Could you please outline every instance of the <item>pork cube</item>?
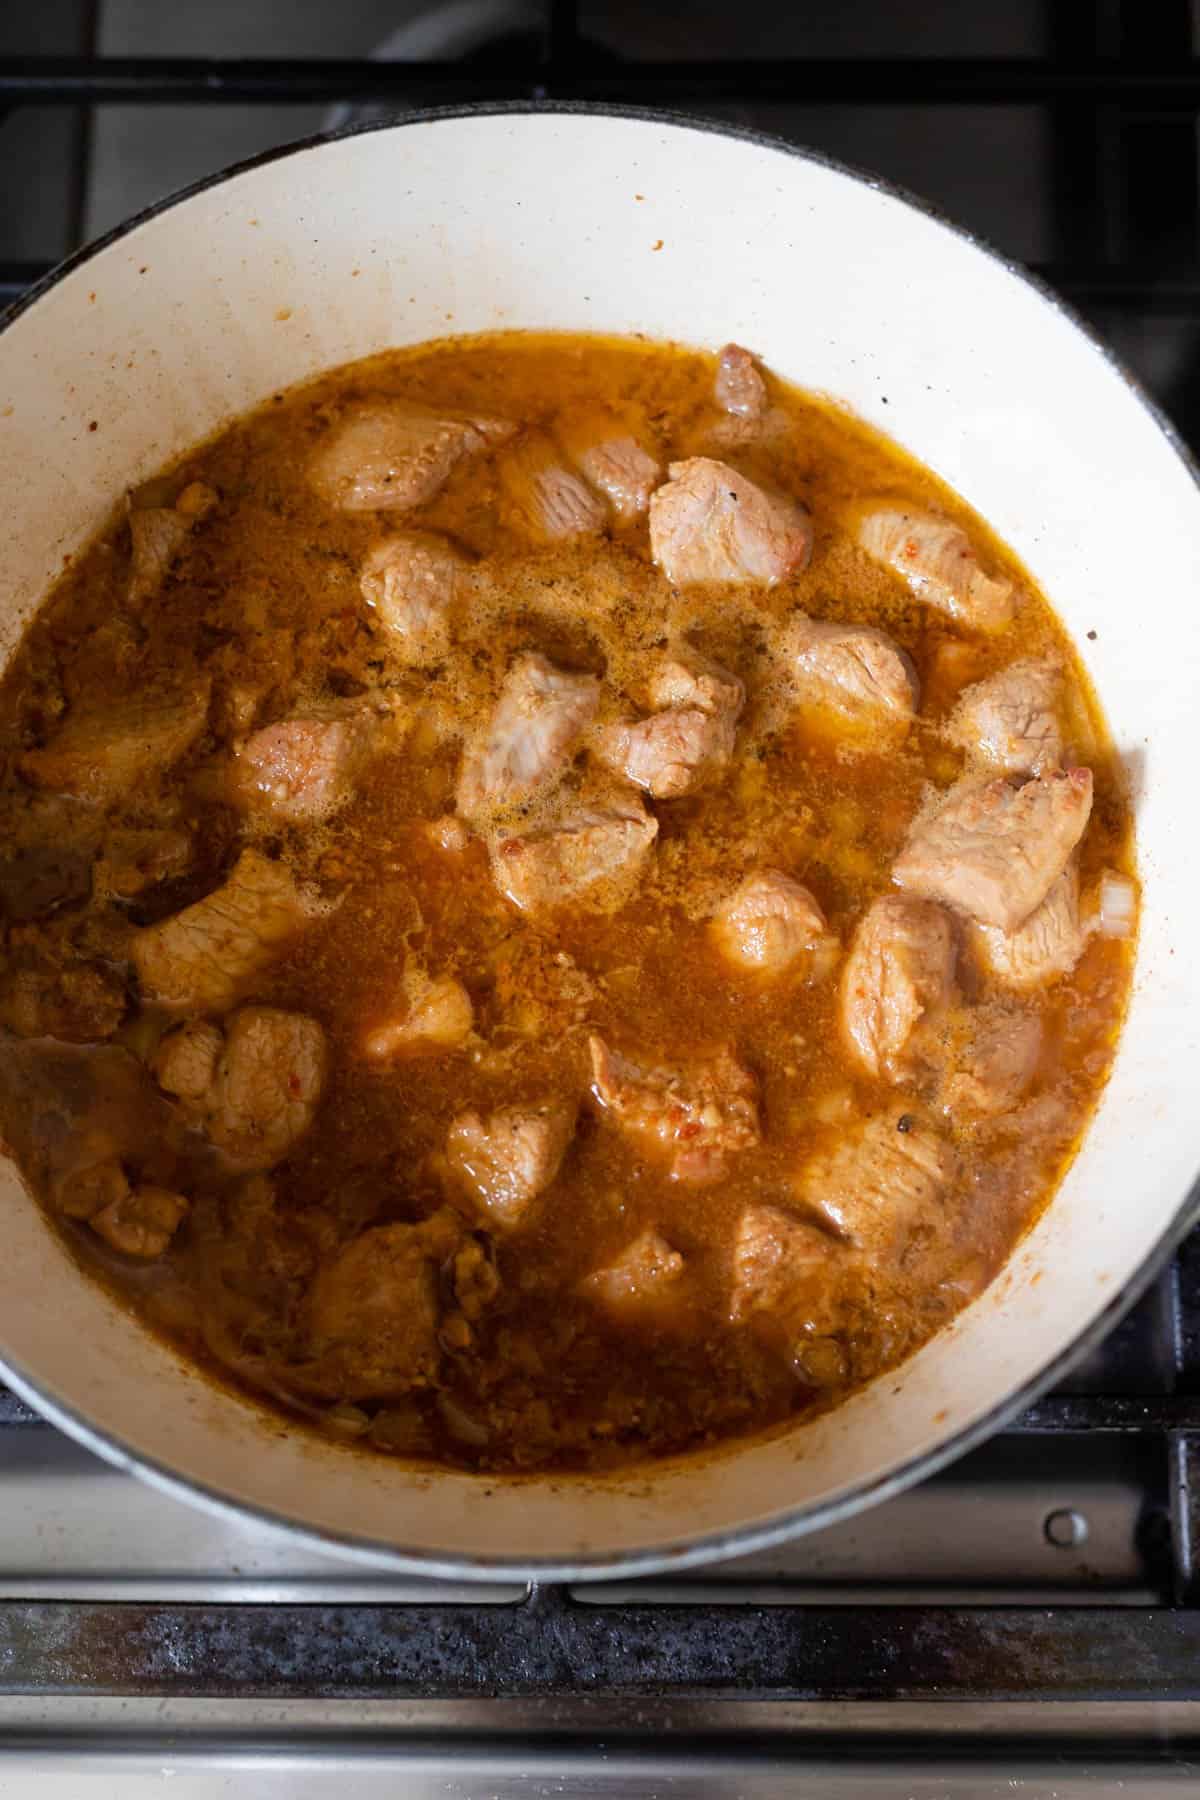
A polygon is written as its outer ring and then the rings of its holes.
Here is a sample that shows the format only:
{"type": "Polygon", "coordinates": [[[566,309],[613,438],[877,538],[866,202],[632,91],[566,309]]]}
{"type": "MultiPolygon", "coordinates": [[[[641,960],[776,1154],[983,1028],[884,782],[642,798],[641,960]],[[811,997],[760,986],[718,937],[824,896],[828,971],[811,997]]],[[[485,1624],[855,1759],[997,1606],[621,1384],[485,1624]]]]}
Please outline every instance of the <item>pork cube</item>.
{"type": "Polygon", "coordinates": [[[491,866],[496,887],[523,912],[536,913],[564,904],[582,902],[601,909],[614,909],[627,899],[651,853],[658,831],[658,823],[635,798],[609,808],[581,808],[549,828],[500,837],[492,846],[491,866]]]}
{"type": "Polygon", "coordinates": [[[187,485],[172,507],[130,507],[128,518],[131,546],[130,572],[127,597],[130,604],[136,606],[157,592],[194,528],[220,502],[216,491],[197,481],[187,485]]]}
{"type": "Polygon", "coordinates": [[[46,747],[24,753],[18,760],[19,773],[34,786],[70,795],[102,807],[123,799],[144,782],[164,773],[190,750],[207,726],[210,682],[204,677],[179,688],[143,691],[135,702],[125,699],[118,708],[101,701],[72,711],[46,747]]]}
{"type": "Polygon", "coordinates": [[[802,698],[830,706],[838,713],[874,729],[885,723],[908,724],[919,704],[919,682],[910,657],[883,632],[863,625],[823,623],[798,615],[789,622],[782,639],[784,657],[802,698]]]}
{"type": "Polygon", "coordinates": [[[130,1184],[122,1164],[116,1157],[109,1156],[70,1170],[55,1183],[53,1197],[56,1209],[68,1217],[79,1220],[90,1220],[96,1213],[125,1199],[130,1194],[130,1184]]]}
{"type": "Polygon", "coordinates": [[[969,627],[986,632],[1000,631],[1012,622],[1018,601],[1011,582],[1002,577],[990,578],[983,570],[966,533],[952,521],[931,513],[884,504],[869,507],[858,517],[857,542],[868,555],[898,576],[914,596],[969,627]]]}
{"type": "Polygon", "coordinates": [[[1020,785],[1005,779],[959,781],[915,824],[892,872],[896,884],[915,894],[938,901],[1009,933],[1018,929],[1041,903],[1062,872],[1086,828],[1091,811],[1093,784],[1090,769],[1051,772],[1020,785]]]}
{"type": "Polygon", "coordinates": [[[631,522],[646,513],[650,497],[663,475],[656,457],[645,447],[646,423],[642,416],[611,407],[574,408],[555,430],[565,454],[622,523],[631,522]]]}
{"type": "Polygon", "coordinates": [[[805,1287],[814,1281],[826,1284],[840,1247],[828,1235],[775,1205],[751,1204],[742,1210],[733,1247],[728,1317],[735,1324],[760,1311],[786,1308],[789,1312],[805,1287]]]}
{"type": "Polygon", "coordinates": [[[657,1230],[648,1227],[616,1259],[591,1273],[579,1286],[583,1294],[619,1314],[655,1306],[672,1299],[674,1287],[684,1270],[684,1259],[657,1230]]]}
{"type": "Polygon", "coordinates": [[[319,1368],[305,1371],[310,1386],[322,1388],[330,1397],[348,1400],[380,1399],[432,1385],[441,1359],[438,1344],[438,1268],[452,1252],[459,1231],[437,1215],[421,1224],[391,1223],[365,1230],[319,1269],[310,1291],[308,1323],[319,1368]]]}
{"type": "Polygon", "coordinates": [[[433,411],[395,399],[364,402],[352,407],[315,454],[310,465],[310,479],[325,503],[344,511],[408,511],[425,504],[439,492],[459,460],[505,444],[517,431],[513,423],[486,415],[456,415],[433,411]]]}
{"type": "Polygon", "coordinates": [[[134,934],[130,952],[145,996],[170,1009],[198,1013],[226,1011],[265,969],[312,923],[316,912],[298,888],[285,864],[274,862],[254,849],[244,849],[223,885],[194,905],[134,934]]]}
{"type": "Polygon", "coordinates": [[[709,715],[727,715],[736,720],[745,705],[746,689],[739,677],[687,644],[679,644],[659,659],[652,670],[647,689],[650,706],[656,710],[692,708],[709,715]]]}
{"type": "Polygon", "coordinates": [[[1063,752],[1063,737],[1055,706],[1062,686],[1062,668],[1053,662],[1021,660],[969,687],[960,698],[949,725],[948,736],[965,749],[972,762],[999,772],[1011,774],[1039,774],[1060,766],[1063,752]]]}
{"type": "Polygon", "coordinates": [[[631,434],[603,438],[577,452],[576,460],[584,477],[610,504],[619,521],[628,522],[647,512],[651,496],[662,475],[660,465],[631,434]]]}
{"type": "Polygon", "coordinates": [[[768,403],[766,385],[755,363],[752,353],[735,343],[729,343],[719,353],[717,371],[714,383],[714,399],[723,410],[741,419],[758,421],[765,415],[768,403]]]}
{"type": "Polygon", "coordinates": [[[809,952],[833,944],[821,906],[807,887],[781,871],[765,868],[749,875],[720,905],[712,919],[712,934],[723,956],[737,967],[773,977],[784,973],[809,952]]]}
{"type": "Polygon", "coordinates": [[[449,976],[432,979],[422,974],[412,974],[405,979],[406,997],[399,1017],[382,1021],[369,1031],[363,1041],[363,1052],[371,1060],[383,1062],[402,1057],[435,1055],[460,1048],[473,1029],[473,1009],[469,994],[460,982],[449,976]]]}
{"type": "Polygon", "coordinates": [[[446,656],[451,646],[451,616],[466,587],[470,564],[444,539],[427,533],[401,533],[387,539],[366,556],[360,576],[360,591],[388,636],[389,647],[398,660],[409,667],[429,667],[446,656]]]}
{"type": "Polygon", "coordinates": [[[186,1115],[237,1168],[248,1171],[268,1169],[282,1160],[309,1130],[324,1090],[328,1069],[328,1053],[323,1029],[310,1017],[265,1006],[246,1006],[229,1017],[221,1034],[213,1025],[198,1020],[161,1040],[152,1065],[160,1086],[179,1100],[186,1115]]]}
{"type": "Polygon", "coordinates": [[[310,824],[327,817],[353,800],[353,778],[366,757],[379,717],[361,704],[316,708],[258,729],[233,754],[230,786],[232,800],[246,813],[279,823],[310,824]]]}
{"type": "Polygon", "coordinates": [[[736,743],[735,721],[727,715],[710,715],[691,708],[669,709],[640,721],[622,721],[609,726],[596,736],[595,752],[603,763],[655,798],[676,798],[692,792],[729,765],[736,743]]]}
{"type": "Polygon", "coordinates": [[[189,1108],[205,1109],[217,1083],[219,1066],[225,1046],[224,1033],[218,1025],[203,1021],[192,1021],[165,1034],[160,1041],[151,1060],[151,1070],[160,1087],[189,1108]]]}
{"type": "Polygon", "coordinates": [[[598,1036],[589,1039],[593,1078],[591,1090],[602,1111],[611,1114],[621,1129],[667,1161],[672,1179],[695,1185],[711,1184],[725,1176],[730,1156],[760,1143],[757,1083],[724,1047],[707,1059],[682,1068],[642,1066],[611,1050],[598,1036]]]}
{"type": "Polygon", "coordinates": [[[697,457],[670,465],[670,481],[656,491],[649,505],[652,556],[669,581],[678,586],[706,583],[756,583],[770,586],[808,565],[812,546],[812,525],[807,509],[787,496],[768,492],[724,463],[711,458],[697,457]]]}
{"type": "Polygon", "coordinates": [[[604,505],[580,475],[565,467],[549,439],[534,435],[520,442],[503,461],[501,472],[503,484],[519,527],[538,543],[554,543],[602,531],[607,519],[604,505]]]}
{"type": "Polygon", "coordinates": [[[914,1241],[940,1238],[946,1224],[945,1201],[958,1173],[958,1159],[952,1148],[918,1114],[891,1109],[843,1132],[830,1147],[812,1156],[798,1181],[798,1197],[828,1226],[875,1261],[896,1262],[914,1241]]]}
{"type": "Polygon", "coordinates": [[[895,1081],[911,1078],[919,1064],[922,1032],[950,1003],[955,992],[956,936],[952,920],[942,908],[925,900],[890,894],[877,899],[859,921],[844,967],[840,995],[841,1028],[851,1053],[870,1076],[895,1081]]]}
{"type": "Polygon", "coordinates": [[[151,1260],[163,1255],[191,1207],[184,1195],[152,1185],[140,1185],[110,1202],[90,1218],[90,1227],[115,1250],[140,1260],[151,1260]]]}
{"type": "Polygon", "coordinates": [[[599,701],[599,684],[594,677],[564,671],[536,652],[520,656],[509,669],[484,738],[464,755],[457,788],[458,810],[467,817],[489,808],[502,807],[531,794],[557,774],[591,720],[599,701]]]}
{"type": "Polygon", "coordinates": [[[447,1157],[455,1176],[493,1226],[508,1231],[522,1224],[533,1201],[554,1181],[575,1130],[574,1109],[551,1102],[540,1107],[511,1106],[484,1117],[474,1110],[459,1115],[451,1126],[447,1142],[447,1157]]]}
{"type": "Polygon", "coordinates": [[[738,678],[687,647],[665,659],[650,683],[651,702],[664,709],[641,721],[620,721],[598,733],[595,749],[601,761],[656,798],[673,798],[692,792],[713,774],[727,767],[735,749],[737,720],[744,704],[745,688],[738,678]]]}
{"type": "Polygon", "coordinates": [[[1016,930],[1008,933],[994,926],[976,925],[970,932],[970,946],[982,970],[1003,986],[1019,991],[1032,991],[1074,970],[1088,937],[1080,913],[1078,869],[1073,859],[1051,886],[1045,898],[1016,930]]]}
{"type": "Polygon", "coordinates": [[[953,1120],[1007,1113],[1025,1093],[1037,1070],[1043,1042],[1043,1026],[1039,1015],[1000,1007],[987,1007],[969,1015],[961,1032],[952,1035],[940,1099],[945,1114],[953,1120]]]}

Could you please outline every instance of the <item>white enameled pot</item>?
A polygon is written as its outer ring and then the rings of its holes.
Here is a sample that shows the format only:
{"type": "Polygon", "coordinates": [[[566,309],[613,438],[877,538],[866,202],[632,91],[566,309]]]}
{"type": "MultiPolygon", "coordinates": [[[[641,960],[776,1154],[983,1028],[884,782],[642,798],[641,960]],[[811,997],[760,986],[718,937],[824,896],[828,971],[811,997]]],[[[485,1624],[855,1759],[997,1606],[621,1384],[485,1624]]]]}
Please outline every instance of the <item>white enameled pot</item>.
{"type": "Polygon", "coordinates": [[[285,1429],[185,1367],[78,1271],[8,1165],[1,1165],[0,1356],[10,1383],[50,1418],[101,1454],[180,1496],[250,1514],[354,1554],[422,1572],[483,1577],[628,1573],[681,1566],[797,1534],[898,1490],[993,1430],[1111,1324],[1191,1221],[1200,1156],[1200,965],[1197,772],[1200,756],[1200,491],[1178,445],[1124,373],[1049,294],[909,199],[803,152],[728,130],[613,110],[511,108],[429,115],[294,148],[198,186],[73,259],[12,312],[0,334],[0,486],[8,532],[0,574],[0,654],[7,655],[65,556],[86,542],[119,492],[271,393],[354,358],[445,334],[517,327],[642,333],[702,347],[743,340],[792,382],[833,395],[928,464],[988,519],[1044,586],[1083,653],[1129,768],[1136,800],[1144,909],[1135,994],[1112,1080],[1085,1144],[1053,1204],[992,1287],[910,1362],[830,1415],[765,1442],[600,1479],[500,1478],[414,1471],[285,1429]]]}

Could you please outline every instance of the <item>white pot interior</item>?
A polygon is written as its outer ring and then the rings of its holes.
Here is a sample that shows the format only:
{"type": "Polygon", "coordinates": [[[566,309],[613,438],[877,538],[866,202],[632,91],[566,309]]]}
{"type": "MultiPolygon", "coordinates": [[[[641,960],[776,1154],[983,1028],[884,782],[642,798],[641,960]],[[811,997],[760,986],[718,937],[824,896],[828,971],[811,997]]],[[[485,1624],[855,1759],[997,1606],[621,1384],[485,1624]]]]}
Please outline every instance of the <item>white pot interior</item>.
{"type": "Polygon", "coordinates": [[[1145,908],[1136,990],[1115,1072],[1093,1130],[1053,1205],[992,1288],[911,1362],[820,1421],[730,1454],[593,1481],[421,1475],[293,1433],[190,1373],[77,1271],[8,1166],[0,1176],[7,1225],[0,1271],[0,1351],[24,1392],[107,1453],[350,1546],[439,1568],[595,1569],[680,1562],[735,1531],[761,1537],[861,1499],[977,1425],[1092,1326],[1179,1219],[1200,1162],[1194,1071],[1200,1058],[1200,959],[1189,923],[1197,887],[1195,696],[1200,685],[1200,497],[1186,466],[1124,377],[1055,305],[952,230],[869,183],[769,144],[640,117],[515,112],[422,120],[296,151],[193,194],[81,262],[0,334],[0,487],[11,528],[0,577],[0,647],[5,655],[62,561],[94,531],[118,491],[274,391],[349,359],[452,332],[518,327],[635,332],[711,347],[732,337],[751,345],[784,377],[838,397],[945,477],[1024,558],[1080,645],[1135,783],[1145,908]]]}

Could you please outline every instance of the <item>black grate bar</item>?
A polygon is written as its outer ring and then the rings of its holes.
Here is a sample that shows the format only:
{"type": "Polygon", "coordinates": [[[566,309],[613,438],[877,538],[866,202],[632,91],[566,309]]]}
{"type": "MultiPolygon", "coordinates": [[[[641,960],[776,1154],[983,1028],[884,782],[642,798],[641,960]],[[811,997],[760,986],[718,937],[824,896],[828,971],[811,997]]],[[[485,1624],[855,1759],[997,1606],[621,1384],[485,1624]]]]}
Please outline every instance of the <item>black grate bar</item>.
{"type": "MultiPolygon", "coordinates": [[[[1183,1393],[1142,1395],[1058,1394],[1041,1399],[1002,1429],[1011,1434],[1100,1433],[1131,1435],[1200,1433],[1200,1394],[1183,1393]]],[[[43,1424],[41,1416],[10,1391],[0,1388],[0,1427],[43,1424]]]]}
{"type": "Polygon", "coordinates": [[[546,25],[543,46],[543,62],[547,71],[565,72],[573,63],[579,46],[577,0],[547,0],[546,25]]]}
{"type": "Polygon", "coordinates": [[[46,274],[53,265],[48,264],[17,262],[0,263],[0,305],[6,305],[17,299],[46,274]]]}
{"type": "Polygon", "coordinates": [[[1200,1431],[1200,1395],[1179,1393],[1143,1395],[1067,1394],[1056,1393],[1039,1400],[1005,1429],[1021,1433],[1098,1432],[1129,1434],[1200,1431]]]}
{"type": "Polygon", "coordinates": [[[432,1699],[540,1696],[792,1699],[809,1701],[984,1700],[1200,1700],[1200,1612],[1124,1607],[962,1607],[629,1605],[577,1600],[553,1587],[514,1605],[262,1605],[68,1601],[0,1602],[0,1694],[122,1694],[264,1698],[321,1694],[327,1698],[432,1699]]]}
{"type": "MultiPolygon", "coordinates": [[[[1021,104],[1079,101],[1161,111],[1200,107],[1200,60],[1189,58],[1153,65],[1114,59],[892,58],[796,58],[634,62],[588,68],[569,59],[560,69],[552,56],[537,70],[540,80],[555,97],[597,101],[690,104],[723,100],[781,100],[808,105],[1021,104]]],[[[0,103],[165,103],[258,101],[308,103],[349,99],[402,100],[407,104],[511,98],[518,83],[509,69],[494,72],[457,61],[394,63],[349,59],[90,58],[42,56],[0,61],[0,103]]],[[[557,4],[547,40],[553,53],[575,35],[557,4]]]]}

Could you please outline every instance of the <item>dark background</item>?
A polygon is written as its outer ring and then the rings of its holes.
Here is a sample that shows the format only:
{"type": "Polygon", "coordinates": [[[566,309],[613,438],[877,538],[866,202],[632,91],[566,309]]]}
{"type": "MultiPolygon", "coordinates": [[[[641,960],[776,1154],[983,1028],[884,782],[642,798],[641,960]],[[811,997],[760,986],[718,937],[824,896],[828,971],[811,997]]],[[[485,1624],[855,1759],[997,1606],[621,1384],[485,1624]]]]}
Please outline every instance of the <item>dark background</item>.
{"type": "MultiPolygon", "coordinates": [[[[1196,110],[1146,83],[1102,104],[1080,83],[1053,77],[1092,68],[1186,72],[1195,47],[1200,0],[921,0],[816,0],[787,7],[778,0],[661,0],[657,5],[628,0],[335,0],[42,0],[36,5],[0,3],[0,60],[41,55],[174,58],[353,58],[375,52],[387,39],[404,59],[468,57],[456,88],[407,83],[390,105],[547,92],[569,98],[597,71],[608,80],[607,96],[713,114],[774,131],[878,172],[916,191],[1007,253],[1044,269],[1084,310],[1159,397],[1193,442],[1200,442],[1200,283],[1198,279],[1196,110]],[[803,65],[829,58],[853,60],[862,70],[826,84],[803,65]],[[998,57],[1008,74],[997,83],[980,78],[981,63],[998,57]],[[675,79],[657,82],[646,66],[675,64],[675,79]],[[931,105],[922,73],[936,72],[941,98],[931,105]],[[814,104],[813,91],[838,96],[814,104]]],[[[83,106],[27,103],[10,84],[0,132],[0,261],[11,297],[22,265],[44,265],[170,190],[236,160],[346,118],[334,101],[83,106]]]]}

